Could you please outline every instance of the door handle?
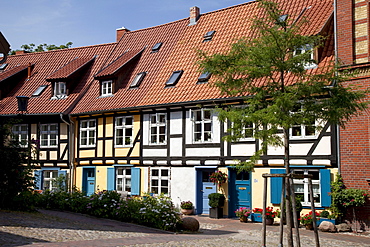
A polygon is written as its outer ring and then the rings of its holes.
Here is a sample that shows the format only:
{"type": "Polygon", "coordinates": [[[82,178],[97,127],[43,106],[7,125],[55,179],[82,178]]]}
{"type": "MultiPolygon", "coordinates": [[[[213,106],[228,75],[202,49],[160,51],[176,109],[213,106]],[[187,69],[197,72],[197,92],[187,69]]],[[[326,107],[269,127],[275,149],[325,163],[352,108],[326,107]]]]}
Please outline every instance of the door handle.
{"type": "Polygon", "coordinates": [[[203,190],[199,190],[202,192],[203,192],[203,190]]]}

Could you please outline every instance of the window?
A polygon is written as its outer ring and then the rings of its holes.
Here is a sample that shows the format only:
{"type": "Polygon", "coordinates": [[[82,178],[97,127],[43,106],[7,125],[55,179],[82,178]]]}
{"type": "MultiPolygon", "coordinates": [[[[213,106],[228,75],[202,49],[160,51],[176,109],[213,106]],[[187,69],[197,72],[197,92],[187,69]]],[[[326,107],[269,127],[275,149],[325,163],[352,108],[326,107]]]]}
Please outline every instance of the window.
{"type": "MultiPolygon", "coordinates": [[[[291,127],[290,132],[290,136],[292,139],[303,138],[312,138],[316,136],[316,122],[317,121],[313,120],[309,123],[303,124],[296,124],[291,127]]],[[[297,112],[302,111],[302,107],[299,105],[298,105],[296,110],[292,111],[292,114],[299,113],[297,112]]]]}
{"type": "Polygon", "coordinates": [[[96,129],[96,120],[82,120],[80,124],[80,146],[83,147],[94,147],[95,145],[96,139],[95,141],[96,129]]]}
{"type": "Polygon", "coordinates": [[[152,53],[158,52],[161,47],[163,43],[161,42],[157,43],[152,47],[152,53]]]}
{"type": "Polygon", "coordinates": [[[40,127],[40,146],[43,147],[55,147],[57,146],[58,130],[58,125],[56,124],[41,124],[40,127]]]}
{"type": "Polygon", "coordinates": [[[210,80],[211,74],[212,73],[206,72],[202,73],[198,78],[198,83],[207,82],[208,82],[209,78],[210,80]]]}
{"type": "Polygon", "coordinates": [[[65,98],[67,96],[66,89],[66,83],[64,82],[55,82],[54,91],[54,97],[59,98],[65,98]]]}
{"type": "Polygon", "coordinates": [[[116,119],[115,132],[115,145],[118,146],[131,146],[133,143],[133,117],[131,116],[127,116],[123,117],[117,117],[116,119]]]}
{"type": "Polygon", "coordinates": [[[0,70],[4,70],[7,66],[9,64],[5,63],[0,65],[0,70]]]}
{"type": "Polygon", "coordinates": [[[128,192],[128,195],[131,195],[131,168],[127,167],[121,167],[116,169],[116,190],[120,192],[128,192]]]}
{"type": "Polygon", "coordinates": [[[28,138],[28,126],[25,124],[16,124],[18,125],[13,125],[12,130],[13,135],[13,139],[14,141],[18,141],[22,147],[26,147],[27,146],[28,138]]]}
{"type": "Polygon", "coordinates": [[[167,168],[152,168],[151,171],[151,177],[150,182],[151,188],[151,192],[155,194],[169,194],[169,188],[170,174],[170,170],[167,168]]]}
{"type": "MultiPolygon", "coordinates": [[[[320,174],[319,170],[293,170],[294,175],[295,174],[307,175],[309,174],[313,175],[312,181],[313,191],[313,195],[315,206],[321,206],[321,197],[320,178],[320,174]]],[[[302,205],[305,206],[311,206],[311,204],[308,186],[308,178],[303,178],[305,179],[294,179],[294,187],[295,195],[300,197],[302,201],[302,205]]]]}
{"type": "Polygon", "coordinates": [[[242,141],[244,139],[249,139],[253,138],[254,132],[254,124],[251,122],[245,122],[242,129],[242,134],[241,132],[242,138],[241,137],[242,141]]]}
{"type": "Polygon", "coordinates": [[[212,117],[211,110],[207,109],[202,109],[200,110],[193,110],[192,112],[193,128],[193,141],[196,142],[210,142],[212,139],[212,117]]]}
{"type": "Polygon", "coordinates": [[[207,32],[204,36],[204,38],[203,42],[211,41],[216,31],[211,31],[207,32]]]}
{"type": "Polygon", "coordinates": [[[57,189],[57,184],[55,180],[57,177],[58,179],[58,170],[47,170],[43,171],[43,182],[42,186],[43,190],[52,190],[57,189]]]}
{"type": "Polygon", "coordinates": [[[135,77],[130,86],[131,87],[139,87],[141,83],[146,75],[146,72],[140,72],[142,73],[138,73],[135,77]]]}
{"type": "MultiPolygon", "coordinates": [[[[294,56],[297,56],[305,53],[310,52],[310,56],[309,58],[310,60],[314,60],[314,56],[313,47],[311,45],[307,45],[302,47],[297,48],[294,52],[294,56]]],[[[304,66],[305,69],[309,69],[316,68],[317,66],[317,64],[313,62],[309,62],[311,63],[306,63],[304,66]]]]}
{"type": "Polygon", "coordinates": [[[150,115],[150,144],[165,144],[166,142],[166,114],[164,113],[158,113],[150,115]]]}
{"type": "Polygon", "coordinates": [[[101,86],[101,96],[107,96],[112,95],[112,81],[110,80],[106,81],[102,81],[101,86]]]}
{"type": "Polygon", "coordinates": [[[42,85],[40,86],[39,86],[37,90],[32,94],[33,97],[40,96],[45,89],[46,89],[48,85],[42,85]]]}
{"type": "Polygon", "coordinates": [[[175,86],[179,80],[183,72],[183,70],[177,70],[179,71],[174,71],[171,76],[166,83],[166,86],[175,86]]]}

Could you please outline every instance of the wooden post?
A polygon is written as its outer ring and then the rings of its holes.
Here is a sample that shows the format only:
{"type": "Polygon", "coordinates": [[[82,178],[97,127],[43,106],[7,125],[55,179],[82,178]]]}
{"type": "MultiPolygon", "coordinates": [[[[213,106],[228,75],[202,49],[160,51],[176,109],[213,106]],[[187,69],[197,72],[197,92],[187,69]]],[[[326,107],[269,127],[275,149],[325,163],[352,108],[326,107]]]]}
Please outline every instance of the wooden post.
{"type": "Polygon", "coordinates": [[[296,209],[296,203],[294,189],[294,183],[292,178],[291,177],[289,178],[290,182],[291,186],[290,186],[292,201],[293,217],[293,221],[295,229],[296,235],[295,234],[296,239],[296,243],[297,247],[298,247],[302,246],[300,244],[299,225],[297,221],[298,217],[296,209]]]}
{"type": "MultiPolygon", "coordinates": [[[[281,195],[280,212],[280,223],[279,228],[280,226],[279,233],[279,247],[282,247],[283,245],[283,238],[284,224],[285,214],[283,208],[284,210],[284,203],[285,193],[284,189],[282,189],[281,195]]],[[[282,179],[282,188],[286,188],[285,187],[285,179],[282,179]]]]}
{"type": "Polygon", "coordinates": [[[317,225],[314,201],[313,194],[312,178],[310,177],[308,177],[309,194],[311,203],[311,208],[313,221],[313,225],[315,238],[316,247],[320,247],[318,232],[317,225]]]}

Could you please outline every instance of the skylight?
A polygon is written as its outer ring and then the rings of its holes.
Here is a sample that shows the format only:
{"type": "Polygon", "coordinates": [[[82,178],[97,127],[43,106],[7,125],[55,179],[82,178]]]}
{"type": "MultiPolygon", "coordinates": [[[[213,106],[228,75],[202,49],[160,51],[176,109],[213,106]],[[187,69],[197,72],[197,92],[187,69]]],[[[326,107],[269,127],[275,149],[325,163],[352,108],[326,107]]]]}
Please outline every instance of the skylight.
{"type": "Polygon", "coordinates": [[[9,64],[5,63],[0,65],[0,70],[4,70],[7,66],[9,64]]]}
{"type": "Polygon", "coordinates": [[[203,72],[198,78],[198,82],[206,82],[210,79],[211,75],[211,73],[207,72],[203,72]]]}
{"type": "Polygon", "coordinates": [[[211,41],[213,37],[213,35],[214,35],[216,31],[212,30],[214,31],[210,31],[208,32],[204,35],[204,39],[203,42],[211,41]]]}
{"type": "Polygon", "coordinates": [[[161,47],[163,43],[161,42],[157,43],[152,47],[152,53],[157,52],[158,52],[161,47]]]}
{"type": "Polygon", "coordinates": [[[183,70],[177,70],[179,71],[174,71],[171,76],[166,83],[166,86],[172,86],[176,85],[180,78],[183,72],[183,70]]]}
{"type": "Polygon", "coordinates": [[[40,96],[47,87],[49,85],[42,85],[37,88],[37,90],[31,95],[34,97],[40,96]]]}
{"type": "Polygon", "coordinates": [[[130,86],[131,87],[136,87],[140,86],[140,84],[143,80],[146,75],[146,72],[140,72],[142,73],[138,73],[135,77],[130,86]]]}

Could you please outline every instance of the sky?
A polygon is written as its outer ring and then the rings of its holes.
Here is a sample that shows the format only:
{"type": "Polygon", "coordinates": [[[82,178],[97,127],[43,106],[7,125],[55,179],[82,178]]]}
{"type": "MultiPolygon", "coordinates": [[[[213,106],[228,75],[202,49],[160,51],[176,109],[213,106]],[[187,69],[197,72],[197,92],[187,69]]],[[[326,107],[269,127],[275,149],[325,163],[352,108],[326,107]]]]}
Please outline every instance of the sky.
{"type": "Polygon", "coordinates": [[[72,47],[77,47],[116,42],[116,29],[124,27],[132,31],[145,28],[159,25],[189,17],[189,8],[197,5],[200,9],[200,13],[204,13],[236,5],[250,1],[251,0],[2,0],[0,2],[1,16],[3,20],[0,24],[0,30],[10,44],[12,50],[22,49],[20,45],[34,43],[36,46],[40,44],[53,44],[58,46],[69,42],[73,43],[72,47]]]}

